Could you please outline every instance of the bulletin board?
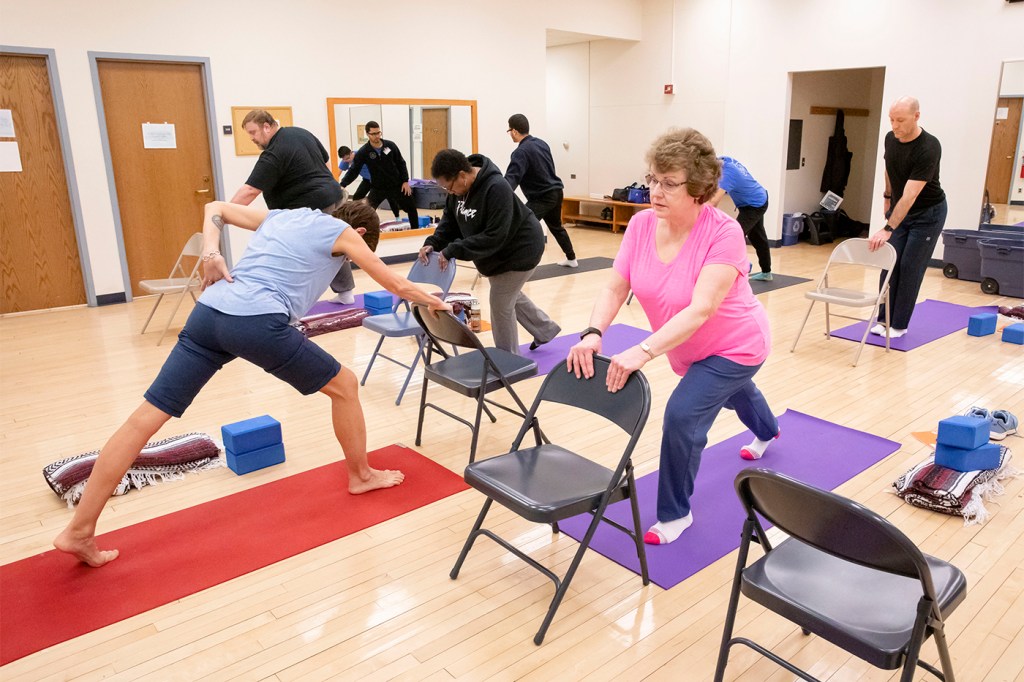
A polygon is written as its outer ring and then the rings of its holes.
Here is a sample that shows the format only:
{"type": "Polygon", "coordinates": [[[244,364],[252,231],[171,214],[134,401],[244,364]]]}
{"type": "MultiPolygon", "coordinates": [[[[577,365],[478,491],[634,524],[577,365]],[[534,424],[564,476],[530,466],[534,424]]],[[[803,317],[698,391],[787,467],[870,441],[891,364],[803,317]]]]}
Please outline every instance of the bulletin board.
{"type": "Polygon", "coordinates": [[[251,140],[242,126],[242,121],[251,110],[263,109],[270,113],[279,123],[283,127],[293,126],[292,107],[254,106],[232,106],[232,129],[235,147],[236,156],[260,155],[261,151],[251,140]]]}

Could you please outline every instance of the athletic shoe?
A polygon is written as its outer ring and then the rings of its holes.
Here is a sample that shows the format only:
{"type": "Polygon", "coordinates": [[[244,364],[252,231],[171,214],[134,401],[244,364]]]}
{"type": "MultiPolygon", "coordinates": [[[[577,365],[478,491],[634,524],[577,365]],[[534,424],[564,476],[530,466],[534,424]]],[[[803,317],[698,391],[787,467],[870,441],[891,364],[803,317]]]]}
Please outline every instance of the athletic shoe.
{"type": "Polygon", "coordinates": [[[566,259],[557,262],[556,265],[564,267],[573,268],[578,268],[579,264],[577,259],[566,259]]]}
{"type": "Polygon", "coordinates": [[[986,419],[987,420],[991,420],[991,413],[988,409],[975,406],[973,406],[964,412],[964,416],[986,419]]]}
{"type": "Polygon", "coordinates": [[[1016,416],[1006,410],[995,410],[991,412],[990,421],[990,439],[995,440],[1002,440],[1008,435],[1017,434],[1018,420],[1016,416]]]}
{"type": "Polygon", "coordinates": [[[749,278],[752,281],[773,281],[773,276],[771,272],[760,272],[750,275],[749,278]]]}

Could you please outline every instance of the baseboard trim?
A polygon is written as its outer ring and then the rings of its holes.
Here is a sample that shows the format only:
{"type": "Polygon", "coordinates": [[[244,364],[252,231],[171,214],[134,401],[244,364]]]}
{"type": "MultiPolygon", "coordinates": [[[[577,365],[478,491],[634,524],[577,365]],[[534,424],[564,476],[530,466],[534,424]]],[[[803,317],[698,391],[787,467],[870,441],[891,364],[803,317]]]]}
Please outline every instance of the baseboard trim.
{"type": "Polygon", "coordinates": [[[96,297],[96,305],[101,306],[124,303],[126,303],[127,300],[125,292],[120,292],[118,293],[98,295],[96,297]]]}

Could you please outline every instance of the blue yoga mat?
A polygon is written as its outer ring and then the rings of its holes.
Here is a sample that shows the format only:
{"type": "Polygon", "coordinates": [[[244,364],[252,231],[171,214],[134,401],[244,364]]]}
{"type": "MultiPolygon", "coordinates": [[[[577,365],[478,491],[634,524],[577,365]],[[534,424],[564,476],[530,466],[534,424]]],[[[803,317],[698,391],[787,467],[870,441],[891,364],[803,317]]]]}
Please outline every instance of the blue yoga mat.
{"type": "MultiPolygon", "coordinates": [[[[739,471],[752,466],[769,468],[823,489],[831,490],[898,450],[899,443],[788,409],[779,419],[782,436],[770,445],[764,457],[756,462],[741,459],[739,450],[754,438],[748,430],[704,450],[692,501],[694,523],[675,542],[662,546],[646,546],[650,580],[667,590],[738,548],[744,513],[732,483],[739,471]]],[[[592,539],[591,548],[619,564],[638,573],[640,569],[635,546],[630,537],[603,522],[592,539]]],[[[656,522],[658,471],[637,479],[638,498],[642,533],[656,522]]],[[[560,523],[561,530],[578,540],[582,538],[592,517],[585,514],[560,523]]],[[[610,505],[607,516],[628,528],[633,527],[629,500],[610,505]]]]}
{"type": "MultiPolygon", "coordinates": [[[[901,351],[909,351],[953,333],[966,329],[970,316],[981,313],[996,313],[998,308],[994,306],[971,307],[929,299],[916,304],[907,333],[903,336],[895,339],[890,339],[890,348],[901,351]]],[[[859,322],[832,332],[832,336],[860,343],[866,325],[875,325],[873,320],[869,322],[859,322]]],[[[885,337],[868,334],[866,344],[885,347],[885,337]]]]}
{"type": "MultiPolygon", "coordinates": [[[[580,340],[578,332],[558,336],[553,340],[533,351],[529,350],[529,344],[521,344],[520,349],[520,354],[535,361],[538,366],[538,375],[546,375],[555,366],[564,364],[570,348],[580,340]]],[[[607,329],[602,339],[602,354],[609,356],[619,353],[634,345],[638,344],[653,333],[650,331],[623,324],[614,324],[607,329]]]]}

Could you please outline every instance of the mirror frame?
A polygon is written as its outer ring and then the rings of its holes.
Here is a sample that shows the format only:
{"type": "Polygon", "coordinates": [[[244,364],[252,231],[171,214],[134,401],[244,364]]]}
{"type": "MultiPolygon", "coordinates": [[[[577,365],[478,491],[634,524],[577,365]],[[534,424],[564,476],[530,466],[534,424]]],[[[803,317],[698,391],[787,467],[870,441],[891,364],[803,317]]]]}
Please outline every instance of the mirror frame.
{"type": "Polygon", "coordinates": [[[329,97],[326,101],[327,109],[330,147],[331,165],[332,172],[338,172],[337,143],[335,105],[378,105],[441,106],[470,106],[472,149],[470,153],[478,153],[478,147],[477,100],[428,99],[383,98],[329,97]]]}

